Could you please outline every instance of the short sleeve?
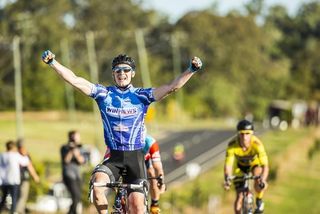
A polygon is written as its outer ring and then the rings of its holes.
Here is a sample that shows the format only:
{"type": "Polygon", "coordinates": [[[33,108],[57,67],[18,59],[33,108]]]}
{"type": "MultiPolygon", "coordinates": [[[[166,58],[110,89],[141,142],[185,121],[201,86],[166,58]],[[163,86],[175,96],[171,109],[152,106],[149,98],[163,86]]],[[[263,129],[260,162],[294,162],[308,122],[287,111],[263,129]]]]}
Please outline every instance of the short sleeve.
{"type": "Polygon", "coordinates": [[[96,100],[100,98],[103,98],[107,96],[107,92],[108,92],[107,88],[104,86],[99,84],[95,84],[92,88],[92,90],[89,96],[96,100]]]}
{"type": "Polygon", "coordinates": [[[29,156],[23,156],[17,153],[17,158],[20,165],[21,166],[28,166],[28,165],[30,161],[28,157],[29,156]]]}
{"type": "Polygon", "coordinates": [[[155,101],[155,99],[153,95],[154,88],[138,88],[136,92],[138,96],[142,103],[143,102],[145,104],[150,104],[155,101]]]}
{"type": "Polygon", "coordinates": [[[232,166],[234,161],[234,149],[232,147],[228,147],[226,151],[225,165],[228,166],[232,166]]]}
{"type": "Polygon", "coordinates": [[[268,165],[268,157],[263,144],[257,137],[255,137],[254,142],[256,146],[257,151],[259,160],[260,160],[261,165],[268,165]]]}

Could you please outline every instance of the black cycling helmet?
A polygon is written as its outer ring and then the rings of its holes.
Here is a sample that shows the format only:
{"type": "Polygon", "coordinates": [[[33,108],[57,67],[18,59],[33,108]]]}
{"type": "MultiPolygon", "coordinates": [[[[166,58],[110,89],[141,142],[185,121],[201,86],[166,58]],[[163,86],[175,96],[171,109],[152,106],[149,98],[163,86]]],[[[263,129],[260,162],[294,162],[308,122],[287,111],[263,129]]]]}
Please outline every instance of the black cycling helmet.
{"type": "Polygon", "coordinates": [[[249,121],[244,119],[244,120],[239,121],[237,125],[237,129],[238,131],[249,130],[253,131],[254,129],[254,128],[253,124],[249,121]]]}
{"type": "Polygon", "coordinates": [[[112,71],[117,65],[122,64],[126,64],[130,66],[134,71],[135,69],[135,63],[133,59],[132,58],[125,54],[121,54],[119,55],[112,60],[112,71]]]}

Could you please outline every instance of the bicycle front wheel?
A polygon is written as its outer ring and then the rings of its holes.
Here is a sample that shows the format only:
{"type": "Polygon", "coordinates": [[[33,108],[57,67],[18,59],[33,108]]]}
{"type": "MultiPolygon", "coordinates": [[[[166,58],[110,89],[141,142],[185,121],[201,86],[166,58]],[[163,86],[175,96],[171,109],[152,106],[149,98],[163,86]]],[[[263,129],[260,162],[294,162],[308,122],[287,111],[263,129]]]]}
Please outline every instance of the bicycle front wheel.
{"type": "Polygon", "coordinates": [[[240,213],[245,214],[253,214],[253,199],[252,197],[244,196],[244,197],[242,205],[242,212],[240,213]]]}

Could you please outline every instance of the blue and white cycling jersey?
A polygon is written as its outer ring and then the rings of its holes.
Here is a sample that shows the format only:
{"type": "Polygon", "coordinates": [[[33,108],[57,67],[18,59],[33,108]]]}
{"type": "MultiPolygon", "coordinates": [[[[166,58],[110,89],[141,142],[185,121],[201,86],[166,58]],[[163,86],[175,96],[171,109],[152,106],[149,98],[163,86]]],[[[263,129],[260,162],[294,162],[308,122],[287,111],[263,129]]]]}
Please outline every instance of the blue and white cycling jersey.
{"type": "Polygon", "coordinates": [[[135,88],[130,84],[127,89],[123,91],[115,86],[106,87],[99,84],[94,85],[94,86],[90,96],[96,100],[101,114],[104,130],[104,137],[106,145],[112,150],[129,151],[138,150],[143,148],[145,139],[144,126],[144,117],[150,104],[155,101],[153,94],[153,88],[135,88]]]}

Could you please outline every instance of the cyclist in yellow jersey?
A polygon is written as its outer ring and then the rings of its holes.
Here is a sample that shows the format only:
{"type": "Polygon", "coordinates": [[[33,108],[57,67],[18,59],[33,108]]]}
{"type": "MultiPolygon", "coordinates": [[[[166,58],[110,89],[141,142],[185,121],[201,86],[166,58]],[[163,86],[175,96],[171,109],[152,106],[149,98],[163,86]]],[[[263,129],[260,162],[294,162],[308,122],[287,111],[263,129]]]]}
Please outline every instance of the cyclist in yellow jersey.
{"type": "MultiPolygon", "coordinates": [[[[264,207],[264,203],[262,199],[265,190],[267,186],[267,179],[269,171],[268,162],[268,158],[263,144],[254,134],[254,126],[250,121],[246,120],[241,120],[237,125],[238,135],[230,141],[226,150],[226,155],[224,169],[224,173],[225,179],[224,186],[226,190],[230,189],[232,175],[240,176],[245,172],[247,173],[251,171],[254,176],[260,176],[260,178],[254,181],[254,188],[256,192],[256,208],[255,213],[263,213],[264,207]]],[[[234,209],[236,214],[240,213],[241,207],[242,198],[243,196],[240,190],[242,183],[235,183],[236,193],[236,199],[234,205],[234,209]]]]}

